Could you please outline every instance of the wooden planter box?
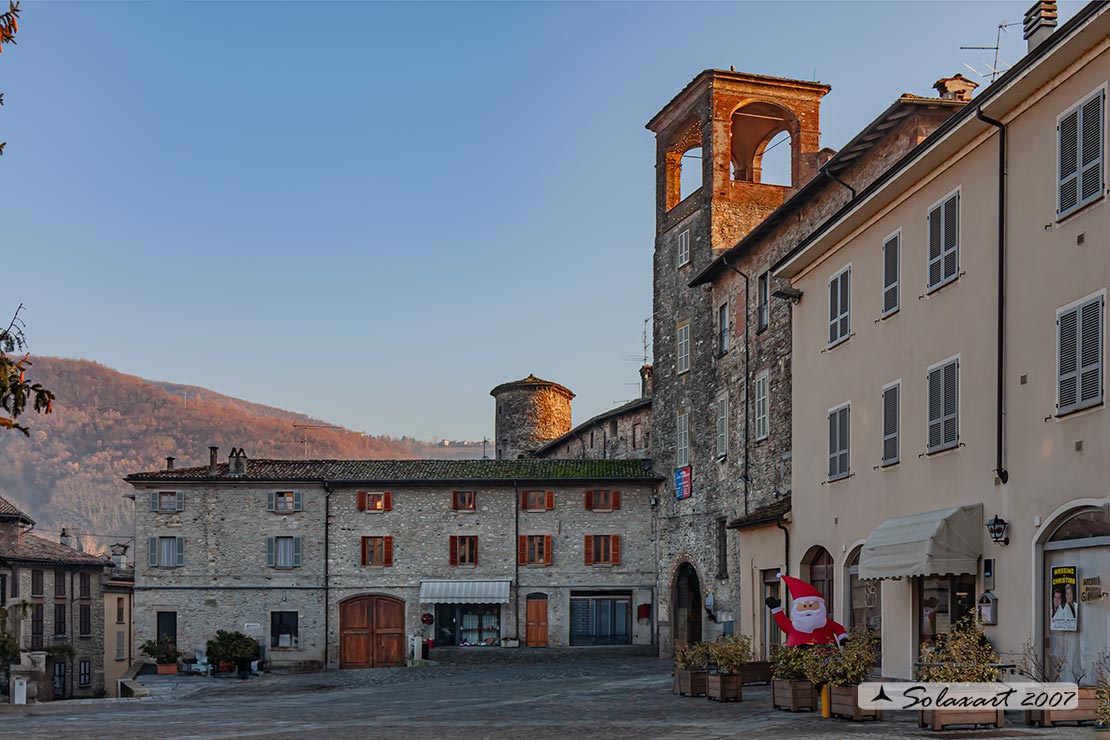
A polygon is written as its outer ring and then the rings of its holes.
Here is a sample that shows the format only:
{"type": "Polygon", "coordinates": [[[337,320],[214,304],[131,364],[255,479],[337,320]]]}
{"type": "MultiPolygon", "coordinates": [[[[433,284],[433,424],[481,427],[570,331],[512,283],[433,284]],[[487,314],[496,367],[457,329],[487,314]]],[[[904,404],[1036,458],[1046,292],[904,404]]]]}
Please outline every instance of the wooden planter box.
{"type": "Polygon", "coordinates": [[[705,670],[691,671],[682,670],[676,668],[674,672],[674,693],[685,696],[705,696],[707,693],[707,680],[708,672],[705,670]]]}
{"type": "Polygon", "coordinates": [[[1053,726],[1058,723],[1071,722],[1078,724],[1085,722],[1095,722],[1098,703],[1096,692],[1096,687],[1079,687],[1079,707],[1074,710],[1042,709],[1025,711],[1025,725],[1053,726]]]}
{"type": "Polygon", "coordinates": [[[157,675],[177,674],[179,672],[177,663],[171,664],[156,664],[157,675]]]}
{"type": "Polygon", "coordinates": [[[987,725],[999,728],[1004,727],[1004,711],[983,709],[977,710],[960,710],[942,709],[940,710],[924,710],[919,712],[919,727],[924,727],[934,730],[942,730],[950,726],[987,725]]]}
{"type": "Polygon", "coordinates": [[[748,663],[742,666],[738,672],[742,684],[770,684],[772,677],[772,667],[770,661],[758,661],[748,663]]]}
{"type": "Polygon", "coordinates": [[[858,696],[859,686],[829,686],[830,702],[830,715],[858,721],[865,719],[882,720],[882,712],[878,710],[867,710],[859,708],[858,696]]]}
{"type": "Polygon", "coordinates": [[[817,701],[815,688],[811,682],[802,680],[771,679],[773,708],[784,709],[794,712],[804,709],[812,711],[817,708],[817,701]]]}
{"type": "Polygon", "coordinates": [[[742,682],[740,673],[709,673],[707,677],[707,697],[712,700],[721,701],[740,701],[742,697],[742,682]]]}

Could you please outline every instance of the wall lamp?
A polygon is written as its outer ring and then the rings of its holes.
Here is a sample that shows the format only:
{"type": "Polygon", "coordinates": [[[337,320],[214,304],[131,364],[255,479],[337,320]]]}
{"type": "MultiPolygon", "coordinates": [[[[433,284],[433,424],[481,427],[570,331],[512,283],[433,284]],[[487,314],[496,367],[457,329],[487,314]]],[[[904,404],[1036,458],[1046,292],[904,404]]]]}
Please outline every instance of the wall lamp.
{"type": "Polygon", "coordinates": [[[775,290],[772,294],[773,297],[783,300],[788,300],[795,304],[801,301],[804,292],[794,287],[787,286],[775,290]]]}
{"type": "Polygon", "coordinates": [[[992,540],[995,544],[1005,545],[1009,545],[1009,539],[1006,534],[1008,527],[1008,522],[996,514],[993,518],[987,521],[985,525],[992,540]]]}

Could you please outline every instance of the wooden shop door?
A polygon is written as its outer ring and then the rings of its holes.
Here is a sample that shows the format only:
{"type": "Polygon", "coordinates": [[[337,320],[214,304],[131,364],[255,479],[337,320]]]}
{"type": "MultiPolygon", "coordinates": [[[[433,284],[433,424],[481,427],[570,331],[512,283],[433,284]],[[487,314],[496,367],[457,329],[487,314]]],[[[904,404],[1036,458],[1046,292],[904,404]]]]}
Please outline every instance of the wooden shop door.
{"type": "Polygon", "coordinates": [[[548,603],[546,595],[529,595],[526,602],[526,647],[548,647],[548,603]]]}

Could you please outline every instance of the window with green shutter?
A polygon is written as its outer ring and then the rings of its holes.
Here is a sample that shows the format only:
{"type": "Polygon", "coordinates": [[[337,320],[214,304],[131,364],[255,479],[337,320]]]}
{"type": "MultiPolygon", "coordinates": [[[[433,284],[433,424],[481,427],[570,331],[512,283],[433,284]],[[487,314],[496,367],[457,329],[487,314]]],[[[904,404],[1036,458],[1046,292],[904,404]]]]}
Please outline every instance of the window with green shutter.
{"type": "Polygon", "coordinates": [[[1100,295],[1086,299],[1057,313],[1058,345],[1057,415],[1062,415],[1102,403],[1103,392],[1102,375],[1102,347],[1104,296],[1100,295]]]}

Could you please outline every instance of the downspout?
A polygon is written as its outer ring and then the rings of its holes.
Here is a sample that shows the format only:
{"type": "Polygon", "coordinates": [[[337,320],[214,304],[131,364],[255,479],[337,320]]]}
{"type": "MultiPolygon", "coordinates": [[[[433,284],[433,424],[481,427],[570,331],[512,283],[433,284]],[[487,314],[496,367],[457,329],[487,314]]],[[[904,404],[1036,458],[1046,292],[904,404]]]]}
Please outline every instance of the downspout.
{"type": "Polygon", "coordinates": [[[519,643],[519,635],[520,631],[519,626],[520,619],[519,598],[520,589],[519,580],[519,537],[520,491],[518,481],[514,478],[513,482],[514,492],[514,534],[513,545],[515,550],[513,558],[514,568],[514,581],[517,593],[514,608],[515,636],[519,643]]]}
{"type": "Polygon", "coordinates": [[[825,174],[830,179],[848,189],[851,193],[853,199],[856,197],[857,193],[853,187],[834,175],[827,168],[822,168],[821,172],[825,174]]]}
{"type": "Polygon", "coordinates": [[[981,107],[976,110],[977,117],[982,121],[997,128],[999,133],[997,231],[997,304],[996,359],[997,372],[996,381],[996,467],[994,471],[1001,483],[1006,484],[1010,476],[1004,465],[1004,390],[1005,298],[1005,254],[1006,240],[1005,229],[1006,207],[1006,131],[1005,124],[984,115],[981,107]]]}
{"type": "Polygon", "coordinates": [[[324,671],[328,670],[329,665],[330,625],[330,529],[330,496],[334,491],[325,480],[323,486],[325,493],[324,550],[324,596],[325,628],[324,651],[324,671]]]}
{"type": "Polygon", "coordinates": [[[781,516],[775,519],[775,523],[776,527],[782,530],[784,534],[784,550],[785,554],[784,569],[784,575],[789,575],[790,557],[790,538],[789,529],[783,525],[782,518],[781,516]]]}
{"type": "Polygon", "coordinates": [[[745,360],[744,391],[745,402],[744,431],[743,479],[744,485],[744,516],[749,515],[749,491],[750,487],[749,464],[749,434],[750,412],[750,336],[749,295],[750,280],[747,274],[729,264],[726,257],[722,255],[722,264],[732,270],[743,278],[745,287],[744,300],[744,326],[745,330],[744,345],[745,360]]]}

